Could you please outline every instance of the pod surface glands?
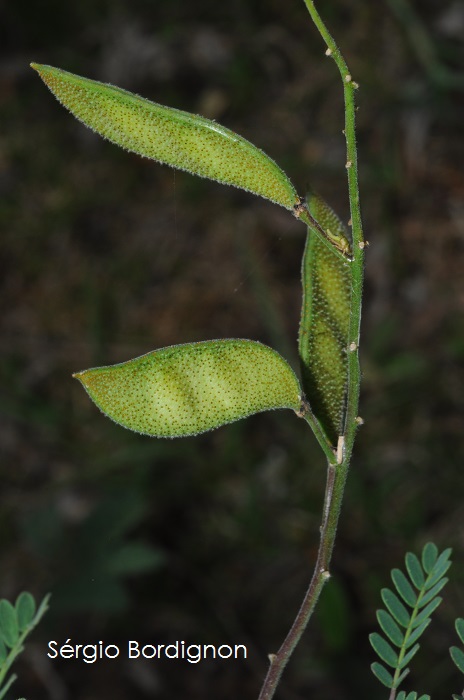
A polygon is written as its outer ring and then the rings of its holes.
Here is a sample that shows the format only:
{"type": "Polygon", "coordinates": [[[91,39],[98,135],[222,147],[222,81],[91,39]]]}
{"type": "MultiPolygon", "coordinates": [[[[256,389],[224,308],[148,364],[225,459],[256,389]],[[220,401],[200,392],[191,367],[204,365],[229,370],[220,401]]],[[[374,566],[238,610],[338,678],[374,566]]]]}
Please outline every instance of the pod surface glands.
{"type": "Polygon", "coordinates": [[[161,437],[178,437],[201,433],[261,411],[280,408],[289,408],[299,412],[301,404],[301,391],[297,377],[286,361],[274,350],[255,341],[228,339],[180,345],[160,349],[135,359],[116,365],[85,370],[74,375],[83,385],[92,399],[105,414],[124,427],[145,434],[161,437]]]}
{"type": "MultiPolygon", "coordinates": [[[[350,261],[341,260],[320,237],[317,233],[309,228],[307,236],[302,268],[303,300],[299,336],[299,349],[303,389],[309,401],[312,411],[323,429],[330,444],[336,447],[339,434],[343,434],[348,374],[348,342],[351,290],[351,276],[350,261]]],[[[309,210],[323,228],[338,240],[347,240],[344,226],[331,208],[316,194],[311,193],[308,197],[309,210]]]]}
{"type": "Polygon", "coordinates": [[[290,180],[271,158],[244,138],[215,122],[194,114],[160,105],[120,88],[78,76],[53,66],[31,64],[55,96],[73,115],[87,126],[112,142],[130,151],[200,176],[252,192],[291,210],[298,201],[298,196],[290,180]]]}

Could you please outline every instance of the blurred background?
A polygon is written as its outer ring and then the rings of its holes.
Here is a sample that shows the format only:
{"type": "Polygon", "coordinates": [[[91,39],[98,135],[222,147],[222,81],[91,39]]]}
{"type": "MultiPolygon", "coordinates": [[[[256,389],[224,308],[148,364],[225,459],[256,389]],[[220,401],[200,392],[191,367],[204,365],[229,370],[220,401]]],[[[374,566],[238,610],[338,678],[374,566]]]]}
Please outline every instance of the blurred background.
{"type": "MultiPolygon", "coordinates": [[[[275,346],[297,368],[296,347],[301,295],[299,273],[305,235],[302,226],[281,208],[245,193],[169,169],[120,150],[83,128],[58,104],[28,65],[35,60],[132,90],[158,102],[212,117],[254,142],[279,163],[303,195],[309,182],[348,220],[341,88],[338,75],[300,0],[196,0],[83,0],[77,3],[18,1],[0,3],[0,306],[0,597],[14,599],[21,590],[52,594],[51,608],[18,665],[14,694],[36,700],[257,698],[269,654],[278,648],[296,614],[315,562],[325,477],[325,463],[306,425],[289,412],[265,413],[199,437],[173,441],[152,439],[127,432],[101,415],[70,374],[83,368],[123,361],[162,346],[211,338],[247,337],[275,346]],[[79,643],[185,642],[248,645],[249,660],[188,664],[180,661],[79,663],[46,659],[47,641],[79,643]]],[[[363,376],[361,414],[365,420],[355,448],[332,568],[333,577],[277,693],[281,700],[386,698],[386,691],[370,675],[373,653],[367,640],[391,567],[401,566],[406,550],[419,552],[426,540],[454,549],[454,562],[443,605],[424,640],[410,679],[410,688],[443,696],[462,690],[462,679],[449,661],[447,646],[457,643],[452,622],[464,613],[464,325],[464,1],[384,0],[374,3],[349,0],[320,0],[320,10],[344,52],[354,79],[358,82],[360,183],[368,249],[362,348],[363,376]]]]}

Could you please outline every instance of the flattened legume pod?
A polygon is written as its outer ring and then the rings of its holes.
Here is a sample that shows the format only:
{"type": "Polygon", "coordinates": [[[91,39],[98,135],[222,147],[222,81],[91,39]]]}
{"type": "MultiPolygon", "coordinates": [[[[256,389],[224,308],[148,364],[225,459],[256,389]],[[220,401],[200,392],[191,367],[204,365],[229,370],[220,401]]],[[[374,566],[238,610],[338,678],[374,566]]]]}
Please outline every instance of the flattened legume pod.
{"type": "Polygon", "coordinates": [[[83,385],[92,399],[104,413],[122,426],[141,433],[161,437],[178,437],[201,433],[261,411],[280,408],[289,408],[299,412],[301,405],[301,391],[298,380],[288,363],[274,350],[255,341],[236,339],[226,339],[179,345],[160,349],[124,363],[82,371],[74,375],[83,385]]]}
{"type": "Polygon", "coordinates": [[[180,110],[163,106],[117,87],[81,77],[57,68],[33,63],[33,67],[60,102],[80,121],[110,141],[130,151],[200,176],[243,189],[268,199],[290,210],[298,203],[298,196],[288,177],[269,156],[244,138],[211,120],[180,110]]]}

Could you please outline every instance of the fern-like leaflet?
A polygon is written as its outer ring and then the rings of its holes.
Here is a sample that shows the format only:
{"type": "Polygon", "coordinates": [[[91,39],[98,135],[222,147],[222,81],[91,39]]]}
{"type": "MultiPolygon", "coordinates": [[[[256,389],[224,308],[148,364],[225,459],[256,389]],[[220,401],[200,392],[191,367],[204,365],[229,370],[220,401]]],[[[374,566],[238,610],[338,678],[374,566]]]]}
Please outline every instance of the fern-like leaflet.
{"type": "MultiPolygon", "coordinates": [[[[369,637],[372,646],[379,657],[392,671],[379,662],[374,662],[371,666],[372,671],[381,683],[391,689],[390,700],[395,700],[397,690],[409,671],[408,665],[420,647],[418,640],[430,623],[432,614],[443,600],[438,594],[446,584],[448,580],[445,575],[451,565],[449,558],[452,550],[447,548],[440,555],[435,544],[427,543],[423,548],[421,560],[414,554],[408,552],[405,558],[406,574],[399,569],[392,569],[391,576],[396,592],[386,588],[382,589],[381,594],[385,609],[377,610],[377,619],[384,636],[378,633],[372,633],[369,637]]],[[[397,696],[397,700],[417,700],[417,693],[405,694],[402,690],[397,696]]],[[[423,695],[418,700],[429,700],[428,696],[423,695]]]]}
{"type": "MultiPolygon", "coordinates": [[[[456,646],[450,647],[450,654],[453,661],[458,669],[464,674],[464,651],[460,648],[456,646]]],[[[460,640],[464,644],[464,618],[458,618],[455,623],[455,628],[460,640]]],[[[464,690],[462,695],[453,695],[453,700],[461,700],[464,696],[464,690]]]]}

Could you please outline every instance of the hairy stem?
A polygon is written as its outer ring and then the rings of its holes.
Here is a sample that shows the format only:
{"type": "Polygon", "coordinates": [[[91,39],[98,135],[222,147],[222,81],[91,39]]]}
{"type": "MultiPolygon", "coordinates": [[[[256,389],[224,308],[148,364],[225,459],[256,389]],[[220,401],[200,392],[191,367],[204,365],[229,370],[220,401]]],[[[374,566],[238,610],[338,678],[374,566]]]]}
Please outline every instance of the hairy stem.
{"type": "Polygon", "coordinates": [[[331,577],[328,568],[332,553],[347,471],[343,465],[336,465],[328,464],[327,479],[321,530],[321,536],[319,550],[315,568],[311,581],[299,611],[291,628],[285,640],[277,653],[270,655],[270,666],[259,696],[259,700],[269,700],[273,697],[283,671],[306,627],[325,583],[331,577]]]}
{"type": "Polygon", "coordinates": [[[348,380],[347,405],[343,445],[343,462],[349,463],[356,431],[361,421],[358,416],[360,376],[359,357],[359,336],[360,328],[365,242],[363,236],[360,206],[355,125],[355,104],[354,95],[359,86],[353,80],[346,63],[336,44],[315,8],[313,0],[304,0],[310,15],[327,46],[326,55],[332,57],[340,73],[344,91],[345,125],[344,131],[347,155],[346,166],[351,218],[353,246],[351,266],[351,302],[348,347],[348,380]]]}
{"type": "Polygon", "coordinates": [[[304,418],[310,427],[326,457],[329,465],[333,465],[337,464],[337,456],[329,442],[319,422],[313,412],[310,405],[304,397],[302,404],[301,410],[297,415],[304,418]]]}
{"type": "Polygon", "coordinates": [[[282,673],[308,623],[324,584],[330,576],[329,567],[335,540],[341,506],[356,430],[362,421],[358,416],[360,376],[359,357],[359,335],[360,327],[365,243],[363,238],[358,181],[354,94],[358,86],[353,80],[343,57],[317,11],[312,0],[304,0],[309,13],[327,47],[326,55],[333,58],[339,70],[343,82],[345,115],[345,134],[347,154],[346,166],[351,217],[353,247],[351,263],[351,301],[348,346],[348,371],[347,404],[344,433],[339,439],[336,460],[329,459],[326,490],[324,503],[319,550],[311,582],[293,625],[277,654],[270,656],[270,666],[258,700],[270,700],[274,695],[282,673]]]}

